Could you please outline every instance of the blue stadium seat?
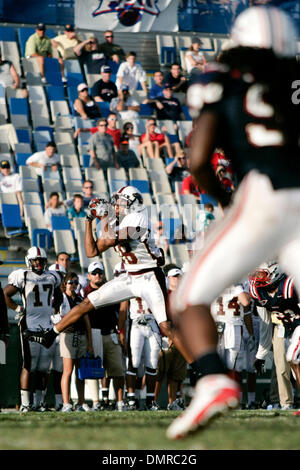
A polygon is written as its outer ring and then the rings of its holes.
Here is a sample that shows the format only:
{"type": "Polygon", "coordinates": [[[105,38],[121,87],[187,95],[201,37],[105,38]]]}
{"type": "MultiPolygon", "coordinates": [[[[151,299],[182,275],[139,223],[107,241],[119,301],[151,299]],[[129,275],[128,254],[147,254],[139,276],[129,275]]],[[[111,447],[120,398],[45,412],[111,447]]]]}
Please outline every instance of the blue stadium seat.
{"type": "Polygon", "coordinates": [[[139,114],[142,118],[142,116],[151,117],[153,115],[154,111],[152,107],[148,104],[143,104],[142,102],[140,105],[140,110],[139,114]]]}
{"type": "Polygon", "coordinates": [[[26,98],[18,98],[10,97],[9,100],[9,107],[11,114],[19,114],[26,115],[28,118],[29,116],[29,112],[28,103],[26,98]]]}
{"type": "Polygon", "coordinates": [[[192,121],[192,118],[189,112],[188,106],[186,105],[182,105],[182,111],[186,119],[186,120],[191,121],[192,121]]]}
{"type": "Polygon", "coordinates": [[[26,164],[26,160],[32,155],[29,153],[16,153],[15,156],[16,163],[18,167],[21,166],[25,166],[26,164]]]}
{"type": "Polygon", "coordinates": [[[5,236],[8,238],[26,233],[27,233],[27,229],[23,228],[23,224],[20,213],[20,208],[18,204],[5,204],[5,203],[1,205],[2,214],[2,225],[4,229],[5,236]]]}
{"type": "Polygon", "coordinates": [[[108,116],[110,112],[110,103],[108,102],[100,102],[96,103],[98,104],[100,108],[101,114],[104,117],[108,117],[108,116]]]}
{"type": "Polygon", "coordinates": [[[83,168],[89,168],[90,164],[90,154],[83,154],[80,156],[81,162],[81,164],[83,168]]]}
{"type": "Polygon", "coordinates": [[[66,99],[64,88],[60,86],[51,85],[46,87],[46,94],[49,101],[65,101],[66,99]]]}
{"type": "Polygon", "coordinates": [[[201,204],[211,203],[212,204],[215,206],[219,205],[218,204],[216,200],[214,198],[207,194],[201,194],[200,198],[201,204]]]}
{"type": "Polygon", "coordinates": [[[18,129],[17,127],[16,132],[19,144],[20,143],[27,143],[31,144],[31,130],[27,129],[18,129]]]}
{"type": "MultiPolygon", "coordinates": [[[[85,81],[84,77],[82,73],[78,73],[66,71],[65,75],[67,79],[68,87],[73,87],[77,88],[77,86],[81,83],[85,83],[85,81]]],[[[76,92],[77,94],[77,90],[76,88],[76,92]]]]}
{"type": "Polygon", "coordinates": [[[148,180],[139,180],[135,179],[130,181],[130,185],[134,186],[135,187],[142,193],[149,193],[150,195],[150,185],[148,180]]]}
{"type": "Polygon", "coordinates": [[[34,228],[32,232],[32,245],[34,246],[38,246],[47,250],[51,248],[53,244],[53,241],[52,234],[48,229],[38,228],[34,228]]]}
{"type": "Polygon", "coordinates": [[[5,41],[16,42],[16,36],[15,29],[12,27],[1,26],[0,29],[0,41],[5,41]]]}
{"type": "Polygon", "coordinates": [[[70,221],[68,217],[66,216],[52,215],[51,218],[52,230],[66,230],[71,229],[70,221]]]}

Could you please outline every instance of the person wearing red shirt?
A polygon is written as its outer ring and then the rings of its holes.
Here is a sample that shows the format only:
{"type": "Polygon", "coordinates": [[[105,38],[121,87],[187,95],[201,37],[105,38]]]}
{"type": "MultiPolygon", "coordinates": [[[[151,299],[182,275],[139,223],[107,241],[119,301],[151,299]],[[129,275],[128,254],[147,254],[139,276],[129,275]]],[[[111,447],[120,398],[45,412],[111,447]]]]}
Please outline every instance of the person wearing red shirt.
{"type": "MultiPolygon", "coordinates": [[[[115,149],[117,151],[119,150],[120,146],[121,137],[121,133],[120,129],[117,129],[116,126],[117,121],[117,117],[116,113],[112,112],[108,115],[107,122],[108,124],[106,132],[112,136],[113,138],[115,149]]],[[[93,126],[95,127],[85,128],[79,128],[75,130],[74,135],[75,140],[81,132],[89,132],[92,134],[98,132],[98,126],[93,126]]]]}
{"type": "Polygon", "coordinates": [[[169,158],[173,158],[173,151],[171,143],[169,138],[165,132],[162,133],[156,132],[156,122],[154,118],[148,118],[146,125],[146,132],[141,135],[140,139],[141,143],[139,147],[139,153],[141,156],[144,148],[146,148],[148,156],[151,158],[160,158],[161,152],[165,147],[169,158]]]}
{"type": "Polygon", "coordinates": [[[193,194],[198,201],[200,202],[200,198],[202,193],[204,193],[199,187],[193,175],[189,175],[182,181],[181,192],[181,194],[185,195],[186,194],[193,194]]]}
{"type": "Polygon", "coordinates": [[[115,149],[117,151],[120,149],[121,133],[120,129],[116,128],[117,118],[117,117],[116,113],[112,112],[108,115],[108,116],[107,120],[108,124],[106,132],[112,136],[113,138],[115,149]]]}

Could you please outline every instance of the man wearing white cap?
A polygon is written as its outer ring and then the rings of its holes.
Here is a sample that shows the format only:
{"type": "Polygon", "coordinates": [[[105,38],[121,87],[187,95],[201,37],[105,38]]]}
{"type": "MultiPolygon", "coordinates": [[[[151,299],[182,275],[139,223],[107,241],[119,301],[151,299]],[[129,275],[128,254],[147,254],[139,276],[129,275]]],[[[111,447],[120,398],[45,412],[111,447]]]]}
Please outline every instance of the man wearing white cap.
{"type": "MultiPolygon", "coordinates": [[[[115,392],[117,399],[117,411],[124,411],[125,407],[123,400],[124,380],[125,372],[123,364],[122,349],[119,343],[118,334],[118,315],[119,303],[114,305],[106,306],[96,310],[90,311],[88,315],[91,323],[93,347],[95,357],[101,357],[107,375],[102,380],[102,402],[104,409],[108,404],[109,380],[112,377],[115,392]]],[[[89,284],[84,290],[84,299],[89,294],[105,284],[104,268],[102,262],[91,262],[88,268],[88,276],[89,284]]],[[[98,380],[87,380],[89,387],[93,402],[93,411],[101,410],[99,399],[99,385],[98,380]]]]}

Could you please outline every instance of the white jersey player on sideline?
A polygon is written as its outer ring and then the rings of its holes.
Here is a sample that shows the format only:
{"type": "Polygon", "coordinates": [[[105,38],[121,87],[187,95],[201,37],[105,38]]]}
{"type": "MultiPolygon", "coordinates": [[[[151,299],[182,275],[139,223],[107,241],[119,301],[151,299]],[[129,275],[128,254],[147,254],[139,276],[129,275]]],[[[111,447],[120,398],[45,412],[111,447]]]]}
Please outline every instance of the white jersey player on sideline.
{"type": "Polygon", "coordinates": [[[120,255],[124,263],[126,274],[111,280],[95,291],[90,293],[84,301],[75,307],[51,330],[46,332],[34,333],[27,331],[27,337],[32,341],[42,342],[46,346],[51,345],[57,335],[84,315],[95,308],[114,303],[118,303],[136,297],[140,297],[146,302],[159,326],[162,334],[169,337],[189,362],[193,359],[186,351],[167,317],[166,301],[167,296],[165,276],[160,266],[164,264],[164,257],[161,250],[156,247],[151,233],[151,229],[147,211],[144,207],[142,195],[135,187],[125,186],[119,190],[115,198],[115,212],[118,222],[113,227],[109,224],[112,219],[108,214],[112,211],[110,204],[102,200],[92,200],[89,206],[86,222],[85,235],[85,248],[87,256],[91,258],[96,256],[110,248],[114,248],[120,255]],[[93,236],[92,222],[95,217],[101,218],[101,232],[96,241],[93,236]]]}
{"type": "Polygon", "coordinates": [[[251,312],[249,308],[251,302],[248,294],[242,284],[237,284],[226,289],[211,305],[211,312],[217,324],[219,335],[219,340],[218,349],[221,357],[234,378],[242,385],[242,379],[241,375],[244,367],[245,355],[244,327],[252,339],[251,341],[254,349],[254,340],[252,335],[251,318],[251,312]]]}
{"type": "Polygon", "coordinates": [[[43,401],[47,383],[47,376],[55,349],[55,344],[48,350],[40,344],[31,344],[24,337],[23,332],[27,327],[36,332],[42,329],[48,329],[52,327],[51,314],[58,309],[62,295],[59,287],[61,283],[61,278],[57,272],[46,270],[47,256],[44,249],[37,247],[31,247],[27,252],[25,259],[27,269],[19,269],[12,272],[8,277],[8,283],[4,290],[5,299],[8,307],[16,311],[19,321],[23,362],[20,380],[21,392],[21,405],[20,412],[26,412],[30,410],[30,377],[34,372],[35,382],[35,393],[33,406],[36,411],[45,411],[43,405],[43,401]],[[17,292],[21,292],[23,306],[17,304],[11,299],[17,292]]]}
{"type": "MultiPolygon", "coordinates": [[[[159,328],[152,313],[147,304],[142,298],[134,298],[129,301],[128,309],[129,311],[129,322],[130,328],[129,335],[129,364],[127,378],[127,384],[135,390],[135,380],[137,376],[138,369],[143,363],[146,380],[146,408],[150,410],[153,404],[156,380],[158,359],[162,340],[159,328]]],[[[131,402],[128,406],[132,406],[131,402]]]]}
{"type": "MultiPolygon", "coordinates": [[[[53,384],[55,400],[55,410],[60,411],[63,406],[62,394],[61,389],[61,378],[63,370],[63,362],[62,358],[60,354],[60,337],[58,336],[55,341],[55,351],[52,358],[50,369],[53,376],[53,384]]],[[[49,271],[56,271],[60,276],[62,281],[64,277],[67,273],[66,268],[57,262],[48,267],[49,271]]],[[[51,315],[52,326],[61,320],[61,315],[59,312],[51,315]]]]}

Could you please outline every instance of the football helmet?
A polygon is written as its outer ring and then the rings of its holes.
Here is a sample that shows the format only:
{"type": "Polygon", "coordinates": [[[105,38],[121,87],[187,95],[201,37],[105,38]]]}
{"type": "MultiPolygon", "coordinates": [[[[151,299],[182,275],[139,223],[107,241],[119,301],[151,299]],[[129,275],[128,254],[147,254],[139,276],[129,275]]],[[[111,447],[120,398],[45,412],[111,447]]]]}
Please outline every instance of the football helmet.
{"type": "Polygon", "coordinates": [[[260,265],[258,269],[253,272],[249,277],[250,282],[254,283],[256,287],[264,287],[274,285],[283,277],[284,273],[281,269],[278,263],[274,262],[264,263],[260,265]]]}
{"type": "Polygon", "coordinates": [[[128,214],[132,212],[138,212],[144,209],[143,203],[143,199],[142,195],[137,188],[136,188],[132,186],[126,186],[122,188],[117,192],[118,200],[119,201],[125,201],[126,203],[125,210],[125,214],[128,214]]]}
{"type": "Polygon", "coordinates": [[[275,54],[280,57],[295,57],[296,53],[296,40],[297,36],[295,27],[291,18],[281,9],[274,7],[255,6],[249,8],[244,11],[236,18],[231,31],[231,37],[232,43],[236,46],[256,47],[266,49],[272,49],[275,54]]]}
{"type": "Polygon", "coordinates": [[[25,257],[25,262],[28,269],[30,269],[37,274],[41,274],[46,270],[47,260],[47,255],[44,249],[34,246],[30,248],[29,248],[25,257]]]}

